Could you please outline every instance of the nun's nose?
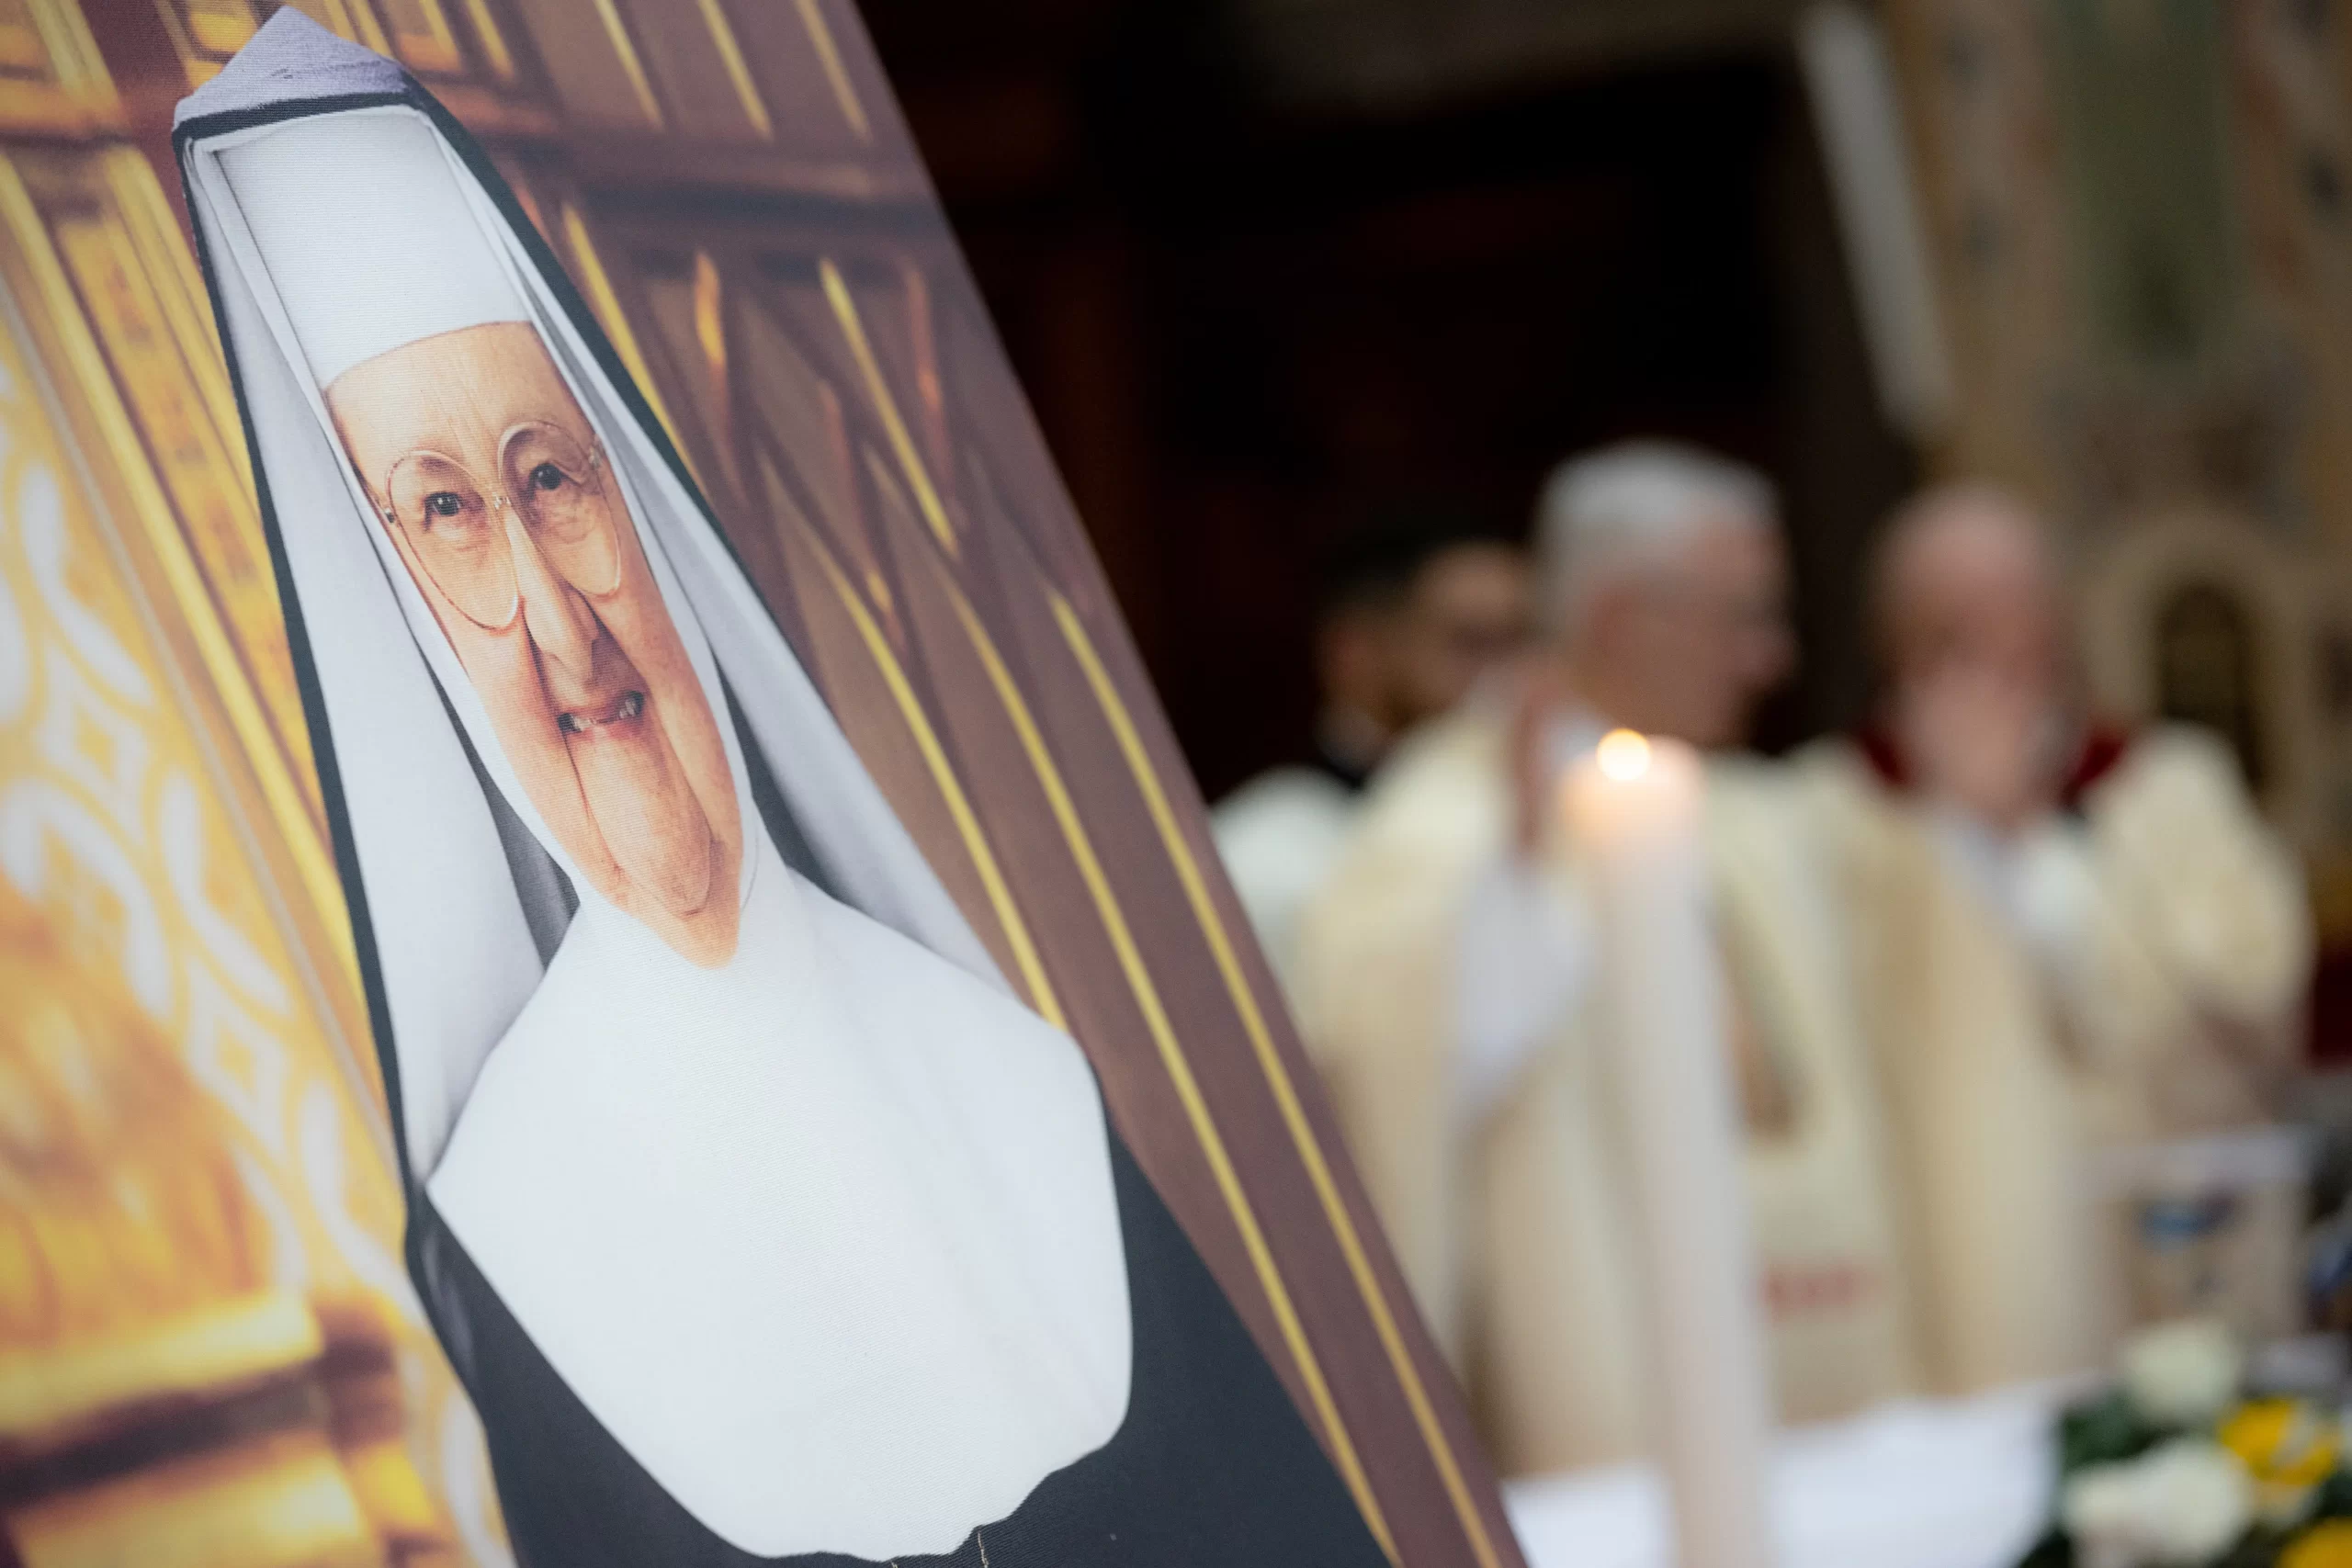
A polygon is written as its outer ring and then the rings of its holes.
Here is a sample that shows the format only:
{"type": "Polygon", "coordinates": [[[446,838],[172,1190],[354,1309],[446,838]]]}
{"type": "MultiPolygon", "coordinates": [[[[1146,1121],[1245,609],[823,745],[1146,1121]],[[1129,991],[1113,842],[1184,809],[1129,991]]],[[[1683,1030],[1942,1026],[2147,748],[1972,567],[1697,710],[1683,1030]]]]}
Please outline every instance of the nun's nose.
{"type": "Polygon", "coordinates": [[[586,600],[549,565],[512,507],[505,509],[505,522],[517,587],[528,632],[540,655],[556,662],[571,680],[583,683],[591,679],[594,649],[601,627],[586,600]]]}

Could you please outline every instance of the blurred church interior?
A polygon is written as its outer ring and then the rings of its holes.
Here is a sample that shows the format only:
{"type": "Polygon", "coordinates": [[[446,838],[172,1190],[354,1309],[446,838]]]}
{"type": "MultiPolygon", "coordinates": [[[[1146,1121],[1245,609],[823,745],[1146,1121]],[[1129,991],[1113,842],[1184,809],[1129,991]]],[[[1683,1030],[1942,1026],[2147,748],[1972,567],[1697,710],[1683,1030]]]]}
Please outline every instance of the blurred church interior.
{"type": "Polygon", "coordinates": [[[1423,6],[1391,0],[1233,0],[1218,6],[1042,0],[978,16],[961,6],[889,0],[866,17],[975,272],[1209,798],[1295,749],[1314,710],[1304,603],[1332,540],[1397,498],[1448,501],[1523,527],[1543,473],[1566,454],[1623,434],[1679,434],[1758,463],[1786,487],[1798,539],[1804,671],[1764,722],[1774,747],[1849,721],[1860,710],[1857,557],[1860,539],[1914,480],[1921,457],[1879,413],[1791,32],[1799,6],[1751,0],[1423,6]]]}
{"type": "MultiPolygon", "coordinates": [[[[1781,487],[1792,549],[1797,671],[1758,717],[1756,742],[1770,752],[1858,723],[1869,702],[1860,568],[1873,530],[1923,477],[1973,475],[2015,485],[2051,511],[2080,584],[2088,679],[2103,710],[2198,720],[2229,735],[2273,819],[2306,852],[2325,951],[2352,942],[2352,776],[2344,773],[2352,650],[2337,564],[2352,543],[2352,373],[2345,197],[2347,26],[2326,0],[2225,6],[1896,3],[1877,9],[1932,288],[1930,366],[1889,371],[1868,322],[1873,283],[1842,224],[1888,217],[1838,209],[1838,168],[1792,1],[1225,0],[1219,6],[1042,0],[978,17],[958,6],[888,0],[867,18],[946,208],[1208,798],[1299,752],[1315,712],[1307,604],[1328,549],[1396,497],[1440,498],[1523,523],[1543,474],[1565,455],[1626,434],[1679,435],[1755,463],[1781,487]],[[2144,10],[2162,36],[2135,54],[2125,21],[2144,10]]],[[[2318,1059],[2352,1057],[2352,968],[2324,966],[2312,1024],[2318,1059]]]]}

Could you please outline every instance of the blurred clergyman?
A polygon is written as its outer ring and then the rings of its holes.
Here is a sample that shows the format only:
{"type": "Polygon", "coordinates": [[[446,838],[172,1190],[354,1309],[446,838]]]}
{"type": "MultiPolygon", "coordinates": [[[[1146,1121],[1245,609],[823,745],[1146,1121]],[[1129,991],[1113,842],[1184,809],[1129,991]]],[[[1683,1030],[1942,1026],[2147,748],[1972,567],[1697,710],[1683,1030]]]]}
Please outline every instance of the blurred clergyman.
{"type": "Polygon", "coordinates": [[[2310,935],[2290,863],[2258,818],[2228,750],[2213,737],[2174,727],[2126,733],[2090,723],[2074,688],[2056,574],[2036,517],[2010,495],[1973,484],[1930,491],[1896,516],[1875,565],[1873,618],[1886,686],[1874,727],[1855,739],[1823,743],[1804,763],[1845,901],[1866,1018],[1880,1049],[1894,1145],[1902,1151],[1928,1375],[1959,1390],[2086,1367],[2100,1360],[2120,1303],[2116,1251],[2098,1215],[2088,1153],[2257,1122],[2291,1043],[2290,1019],[2306,976],[2310,935]]]}
{"type": "Polygon", "coordinates": [[[1218,806],[1211,818],[1219,850],[1261,943],[1287,983],[1297,919],[1335,863],[1372,773],[1399,736],[1455,705],[1478,681],[1524,649],[1531,616],[1524,549],[1476,518],[1437,513],[1401,514],[1351,543],[1333,565],[1317,619],[1315,655],[1321,704],[1309,762],[1271,769],[1242,786],[1218,806]]]}
{"type": "MultiPolygon", "coordinates": [[[[1771,486],[1750,469],[1690,448],[1646,442],[1609,448],[1559,468],[1540,504],[1539,605],[1548,637],[1523,667],[1404,746],[1374,786],[1357,835],[1302,926],[1299,1016],[1422,1308],[1464,1374],[1506,1472],[1524,1473],[1623,1459],[1645,1446],[1651,1346],[1638,1286],[1622,1117],[1598,1037],[1589,895],[1554,806],[1562,773],[1620,724],[1718,750],[1741,742],[1753,704],[1787,672],[1783,550],[1771,486]]],[[[1906,1315],[1860,1034],[1840,965],[1830,904],[1795,845],[1796,795],[1789,779],[1766,765],[1719,759],[1710,764],[1707,827],[1733,1060],[1748,1134],[1746,1171],[1781,1409],[1790,1418],[1826,1416],[1905,1391],[1913,1380],[1906,1315]]]]}

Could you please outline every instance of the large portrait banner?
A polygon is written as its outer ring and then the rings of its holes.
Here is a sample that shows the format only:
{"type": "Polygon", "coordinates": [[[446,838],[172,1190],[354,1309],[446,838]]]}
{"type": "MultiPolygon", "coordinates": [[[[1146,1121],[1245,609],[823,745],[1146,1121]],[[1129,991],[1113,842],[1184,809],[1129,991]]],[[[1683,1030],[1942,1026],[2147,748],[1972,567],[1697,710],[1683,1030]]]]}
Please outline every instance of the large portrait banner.
{"type": "MultiPolygon", "coordinates": [[[[213,1369],[123,1405],[131,1362],[0,1345],[0,1513],[27,1563],[232,1562],[571,1564],[1418,1562],[1512,1568],[1495,1494],[1290,1047],[1256,1001],[1263,964],[1221,924],[1230,907],[1189,801],[1159,783],[1167,740],[1136,700],[1100,592],[1082,545],[1010,521],[1006,495],[1039,481],[1034,435],[1000,442],[996,466],[927,467],[926,408],[892,399],[917,344],[860,304],[872,278],[834,261],[764,279],[779,309],[739,316],[747,412],[775,444],[696,456],[608,298],[584,300],[548,240],[567,233],[407,70],[286,8],[179,107],[173,141],[306,722],[309,799],[347,914],[356,1007],[337,1001],[334,951],[292,954],[319,976],[282,1004],[354,1036],[340,1087],[320,1086],[288,1168],[128,1130],[90,1156],[81,1190],[186,1238],[144,1290],[179,1269],[202,1307],[141,1332],[153,1364],[213,1369]],[[1155,950],[1180,939],[1239,1020],[1219,1068],[1183,1046],[1201,999],[1152,985],[1155,950]],[[976,657],[933,664],[948,712],[910,694],[917,629],[963,631],[976,657]],[[1039,809],[1015,822],[952,761],[1020,762],[1039,809]],[[283,1249],[317,1226],[355,1264],[333,1299],[283,1249]],[[1057,751],[1039,722],[1063,704],[1094,716],[1100,745],[1057,751]],[[745,536],[718,521],[748,494],[801,526],[745,536]],[[119,1432],[90,1427],[54,1391],[87,1384],[89,1410],[137,1409],[119,1432]],[[272,1553],[236,1555],[238,1508],[271,1515],[272,1553]],[[884,569],[907,540],[984,572],[884,569]],[[1089,805],[1115,787],[1153,831],[1137,840],[1089,805]],[[858,436],[835,387],[865,388],[875,432],[858,436]],[[956,711],[956,689],[988,696],[992,729],[956,711]],[[1135,898],[1141,863],[1170,897],[1135,898]]],[[[95,971],[82,1014],[0,1040],[74,1093],[81,1031],[153,1129],[197,1126],[205,1071],[189,1072],[95,971]]],[[[0,935],[47,995],[86,953],[58,950],[52,914],[71,842],[11,818],[0,804],[0,935]]],[[[245,996],[269,996],[277,951],[237,946],[300,856],[246,834],[258,892],[175,883],[245,996]]],[[[959,294],[921,322],[959,355],[950,395],[1024,412],[984,326],[959,294]]],[[[10,305],[11,350],[66,356],[22,295],[10,305]]],[[[184,635],[153,616],[142,624],[169,664],[184,635]]],[[[212,807],[190,794],[182,829],[214,834],[212,807]]],[[[95,471],[71,505],[101,509],[115,493],[95,471]]],[[[68,642],[86,583],[56,600],[68,642]]],[[[6,395],[47,387],[30,357],[6,395]]]]}

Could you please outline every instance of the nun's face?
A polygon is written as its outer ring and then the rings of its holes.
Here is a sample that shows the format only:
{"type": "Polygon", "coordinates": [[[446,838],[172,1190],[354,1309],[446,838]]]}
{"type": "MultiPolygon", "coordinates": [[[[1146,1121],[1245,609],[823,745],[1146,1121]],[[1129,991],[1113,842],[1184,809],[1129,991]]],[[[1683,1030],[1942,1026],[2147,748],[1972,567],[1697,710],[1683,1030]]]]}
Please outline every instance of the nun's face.
{"type": "Polygon", "coordinates": [[[481,699],[505,754],[542,818],[597,891],[700,965],[723,964],[736,947],[741,827],[727,759],[711,710],[644,556],[626,502],[592,431],[530,325],[498,322],[427,338],[353,367],[327,389],[326,400],[345,446],[399,551],[481,699]]]}

